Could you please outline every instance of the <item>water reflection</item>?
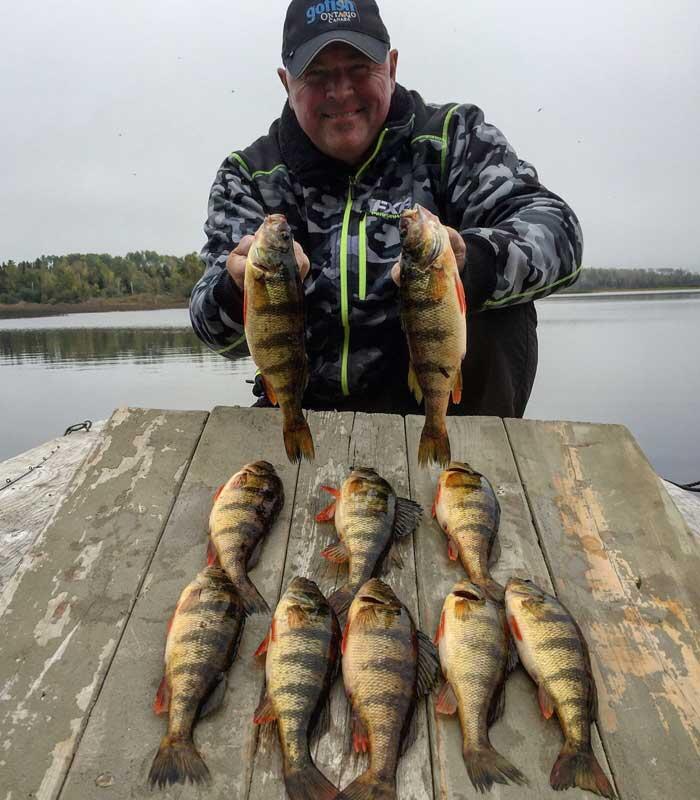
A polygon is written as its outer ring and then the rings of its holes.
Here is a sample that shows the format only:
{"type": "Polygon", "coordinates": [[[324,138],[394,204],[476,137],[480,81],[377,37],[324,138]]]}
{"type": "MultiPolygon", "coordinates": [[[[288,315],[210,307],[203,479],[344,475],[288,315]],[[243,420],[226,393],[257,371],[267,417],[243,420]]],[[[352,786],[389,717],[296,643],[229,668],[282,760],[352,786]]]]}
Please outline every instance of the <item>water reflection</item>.
{"type": "MultiPolygon", "coordinates": [[[[253,401],[249,381],[256,369],[243,344],[229,360],[208,350],[191,331],[186,308],[161,311],[70,315],[60,318],[0,321],[0,459],[4,459],[59,435],[71,424],[84,419],[105,419],[119,406],[208,410],[217,405],[250,405],[253,401]]],[[[655,300],[578,298],[538,302],[540,357],[537,379],[526,413],[530,418],[622,423],[628,427],[658,472],[680,483],[700,479],[700,429],[697,424],[697,399],[700,395],[700,373],[695,345],[700,339],[700,295],[674,299],[662,297],[655,300]]]]}
{"type": "MultiPolygon", "coordinates": [[[[149,328],[76,328],[69,329],[0,330],[0,364],[16,365],[31,364],[52,367],[77,365],[86,366],[93,362],[119,363],[125,361],[145,365],[159,363],[173,359],[181,360],[185,358],[192,363],[211,362],[211,368],[230,371],[230,363],[212,352],[188,329],[149,328]]],[[[235,360],[248,357],[247,347],[244,342],[235,352],[235,360]]]]}

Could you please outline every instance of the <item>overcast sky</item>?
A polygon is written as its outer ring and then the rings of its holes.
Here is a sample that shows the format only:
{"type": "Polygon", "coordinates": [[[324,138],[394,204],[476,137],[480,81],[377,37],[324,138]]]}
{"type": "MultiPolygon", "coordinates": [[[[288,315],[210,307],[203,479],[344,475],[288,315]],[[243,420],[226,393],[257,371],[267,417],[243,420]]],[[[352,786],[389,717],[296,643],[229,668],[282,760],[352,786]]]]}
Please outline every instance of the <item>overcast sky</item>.
{"type": "MultiPolygon", "coordinates": [[[[219,0],[25,0],[21,3],[4,3],[0,31],[0,261],[74,252],[124,253],[145,248],[178,255],[201,249],[208,191],[220,162],[231,150],[245,147],[264,132],[280,111],[285,97],[276,75],[286,2],[219,0]]],[[[501,128],[519,155],[537,166],[542,182],[567,200],[579,216],[585,235],[584,263],[590,266],[668,266],[700,270],[698,246],[700,199],[700,5],[690,0],[474,0],[420,3],[403,0],[380,0],[380,9],[399,56],[398,81],[434,102],[472,102],[484,109],[487,120],[501,128]]]]}

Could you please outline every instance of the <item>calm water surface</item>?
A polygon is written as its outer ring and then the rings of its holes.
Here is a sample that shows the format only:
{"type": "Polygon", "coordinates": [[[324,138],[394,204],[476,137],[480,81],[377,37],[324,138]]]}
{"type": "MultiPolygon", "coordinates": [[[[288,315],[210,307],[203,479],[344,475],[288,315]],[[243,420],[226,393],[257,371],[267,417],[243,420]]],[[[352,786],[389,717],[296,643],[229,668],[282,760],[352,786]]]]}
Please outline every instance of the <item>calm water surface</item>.
{"type": "MultiPolygon", "coordinates": [[[[115,408],[122,405],[180,409],[210,409],[216,405],[250,405],[252,398],[247,380],[253,377],[255,368],[245,351],[234,361],[212,354],[191,332],[187,310],[175,310],[67,315],[40,319],[0,320],[0,461],[59,435],[73,422],[107,418],[115,408]]],[[[676,298],[630,299],[553,299],[538,303],[540,354],[538,375],[527,412],[529,418],[623,423],[628,426],[658,473],[679,483],[700,479],[700,427],[697,420],[700,391],[700,370],[697,344],[700,339],[700,295],[676,298]]]]}

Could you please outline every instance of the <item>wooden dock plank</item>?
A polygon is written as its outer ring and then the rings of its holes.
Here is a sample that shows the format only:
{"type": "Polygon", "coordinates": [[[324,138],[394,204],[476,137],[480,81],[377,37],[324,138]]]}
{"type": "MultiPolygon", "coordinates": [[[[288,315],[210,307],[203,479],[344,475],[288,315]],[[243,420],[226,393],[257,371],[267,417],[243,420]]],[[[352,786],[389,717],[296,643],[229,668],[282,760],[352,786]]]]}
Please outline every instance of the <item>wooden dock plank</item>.
{"type": "Polygon", "coordinates": [[[623,426],[560,422],[548,423],[507,420],[507,430],[546,558],[550,565],[559,598],[573,611],[589,643],[599,692],[601,733],[623,798],[700,797],[700,681],[699,611],[700,607],[700,554],[695,541],[631,435],[623,426]]]}
{"type": "MultiPolygon", "coordinates": [[[[489,478],[499,499],[501,514],[499,536],[501,555],[493,570],[494,577],[504,583],[510,575],[528,577],[551,590],[547,568],[542,555],[502,421],[492,417],[447,417],[453,458],[466,461],[489,478]]],[[[505,716],[491,728],[491,740],[495,748],[529,778],[530,786],[494,786],[489,797],[526,800],[563,798],[549,787],[549,774],[563,740],[556,719],[545,721],[540,717],[534,685],[519,667],[507,681],[505,716]]],[[[465,576],[461,563],[448,560],[446,539],[436,522],[426,515],[417,533],[415,542],[421,617],[424,629],[432,636],[436,631],[444,598],[456,582],[465,576]]],[[[480,797],[469,782],[462,756],[462,738],[458,719],[436,714],[431,700],[430,713],[433,753],[435,796],[445,800],[480,797]]],[[[418,467],[417,454],[423,417],[405,417],[412,497],[427,509],[431,508],[440,469],[418,467]]],[[[590,795],[578,790],[569,790],[565,796],[574,800],[582,800],[590,795]]],[[[605,767],[604,755],[597,740],[594,748],[605,767]]]]}
{"type": "MultiPolygon", "coordinates": [[[[154,794],[147,784],[148,772],[166,726],[166,718],[155,716],[150,708],[163,672],[163,653],[167,621],[182,589],[205,563],[208,518],[215,489],[246,462],[265,458],[274,464],[283,482],[286,498],[283,510],[263,546],[260,560],[250,577],[271,606],[275,605],[280,587],[299,467],[289,463],[284,452],[278,409],[215,408],[211,414],[139,598],[68,777],[60,800],[79,800],[100,795],[96,785],[107,785],[109,798],[152,798],[154,794]]],[[[253,664],[253,653],[270,624],[267,614],[248,618],[236,661],[231,668],[224,707],[195,726],[195,740],[212,773],[212,784],[204,788],[179,785],[157,793],[160,798],[241,798],[246,797],[257,739],[251,716],[258,702],[264,673],[253,664]]]]}
{"type": "Polygon", "coordinates": [[[81,463],[100,438],[105,422],[101,421],[92,426],[90,431],[80,431],[70,435],[56,438],[0,463],[0,506],[2,513],[0,520],[0,592],[15,573],[23,557],[59,508],[64,495],[81,463]]]}
{"type": "Polygon", "coordinates": [[[6,587],[0,612],[0,742],[0,769],[2,787],[10,797],[30,797],[49,800],[57,796],[93,703],[110,664],[136,596],[169,515],[181,481],[206,420],[206,412],[178,412],[120,408],[110,418],[99,447],[91,453],[74,480],[58,516],[37,541],[20,575],[6,587]]]}
{"type": "MultiPolygon", "coordinates": [[[[354,466],[371,466],[390,483],[398,496],[410,498],[410,486],[403,419],[397,415],[357,414],[355,418],[349,462],[354,466]]],[[[399,762],[397,773],[397,796],[399,800],[426,800],[433,797],[432,776],[426,700],[420,700],[417,706],[417,735],[416,740],[399,762]]],[[[412,537],[400,543],[397,549],[403,562],[402,568],[390,564],[384,578],[411,612],[416,624],[420,627],[417,591],[416,569],[412,537]]],[[[367,763],[346,754],[343,759],[339,782],[340,787],[344,787],[366,768],[367,763]]],[[[345,750],[350,748],[351,738],[347,720],[345,720],[345,750]]]]}
{"type": "MultiPolygon", "coordinates": [[[[315,522],[315,514],[333,499],[319,488],[324,484],[338,486],[345,476],[354,420],[353,412],[311,412],[308,417],[314,441],[316,456],[314,461],[301,463],[282,583],[282,592],[294,576],[299,575],[315,580],[325,594],[335,586],[338,569],[319,556],[321,550],[330,542],[332,526],[315,522]]],[[[259,748],[255,755],[255,762],[249,795],[250,800],[284,800],[286,796],[282,774],[282,763],[279,745],[276,739],[268,751],[259,748]]],[[[336,780],[330,760],[316,755],[317,766],[332,782],[336,780]]],[[[328,741],[336,741],[341,734],[338,720],[334,717],[329,734],[322,740],[321,752],[328,741]]]]}
{"type": "MultiPolygon", "coordinates": [[[[327,595],[345,580],[346,573],[318,556],[321,550],[337,538],[332,524],[316,523],[313,516],[332,499],[319,489],[322,484],[339,486],[353,466],[372,466],[390,482],[400,496],[409,496],[403,420],[397,416],[356,414],[318,413],[312,413],[310,419],[318,456],[312,465],[302,464],[283,584],[287,584],[294,575],[302,574],[315,580],[327,595]]],[[[330,730],[314,750],[317,766],[337,785],[345,786],[361,769],[361,763],[349,751],[350,740],[347,707],[341,676],[332,691],[330,730]]],[[[399,800],[432,798],[430,759],[425,706],[420,704],[417,741],[399,764],[397,789],[399,800]]],[[[272,753],[258,753],[250,791],[250,800],[287,797],[283,787],[279,749],[276,745],[272,753]]],[[[404,542],[400,549],[404,562],[403,570],[392,568],[386,578],[417,618],[416,577],[411,542],[404,542]]]]}

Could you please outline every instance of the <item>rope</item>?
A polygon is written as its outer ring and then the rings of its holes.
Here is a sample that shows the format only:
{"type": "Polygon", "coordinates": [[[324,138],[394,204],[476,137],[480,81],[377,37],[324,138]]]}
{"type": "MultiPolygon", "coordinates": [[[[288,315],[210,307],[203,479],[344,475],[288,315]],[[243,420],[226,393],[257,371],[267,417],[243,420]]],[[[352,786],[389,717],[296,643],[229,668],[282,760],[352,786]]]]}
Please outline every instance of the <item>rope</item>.
{"type": "Polygon", "coordinates": [[[7,478],[2,486],[0,486],[0,491],[8,488],[37,469],[41,468],[46,461],[60,449],[60,445],[58,445],[46,456],[42,457],[42,462],[36,465],[30,467],[23,473],[13,479],[7,478]]]}

